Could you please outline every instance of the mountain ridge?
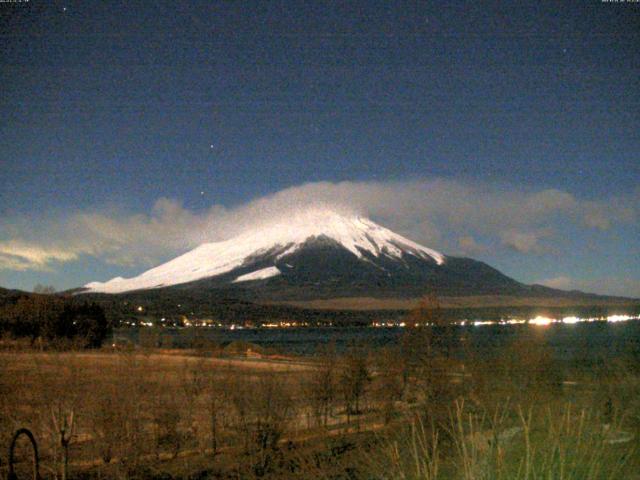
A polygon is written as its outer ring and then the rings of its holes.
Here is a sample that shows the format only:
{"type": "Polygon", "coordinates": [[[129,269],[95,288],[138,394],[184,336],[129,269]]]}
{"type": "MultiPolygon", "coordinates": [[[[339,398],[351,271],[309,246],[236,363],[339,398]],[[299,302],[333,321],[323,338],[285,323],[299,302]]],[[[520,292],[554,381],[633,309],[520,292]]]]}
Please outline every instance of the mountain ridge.
{"type": "Polygon", "coordinates": [[[311,210],[283,221],[252,229],[224,242],[205,243],[178,257],[129,279],[118,277],[106,282],[92,282],[73,292],[97,295],[147,293],[149,297],[161,295],[173,298],[186,298],[208,302],[226,299],[262,303],[323,301],[339,298],[415,299],[430,293],[443,297],[484,297],[499,296],[517,298],[615,298],[574,291],[570,292],[537,285],[527,285],[507,276],[486,263],[469,258],[448,256],[412,241],[365,218],[355,215],[342,215],[329,210],[311,210]]]}

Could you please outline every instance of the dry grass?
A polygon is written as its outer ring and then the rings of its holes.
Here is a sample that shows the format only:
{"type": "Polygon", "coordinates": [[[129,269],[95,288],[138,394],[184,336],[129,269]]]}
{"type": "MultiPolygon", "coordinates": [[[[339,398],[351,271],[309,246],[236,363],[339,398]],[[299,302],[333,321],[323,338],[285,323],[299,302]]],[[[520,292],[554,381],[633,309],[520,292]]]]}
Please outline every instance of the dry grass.
{"type": "Polygon", "coordinates": [[[24,425],[34,432],[42,449],[44,478],[64,478],[65,457],[69,463],[69,477],[117,478],[262,478],[533,479],[537,478],[596,479],[627,478],[640,467],[640,459],[625,435],[638,439],[640,432],[640,374],[626,362],[612,362],[566,375],[551,358],[542,338],[517,339],[496,358],[482,358],[469,351],[463,363],[439,351],[439,338],[422,329],[414,329],[398,348],[372,352],[355,348],[343,357],[330,350],[320,357],[303,361],[206,357],[200,352],[155,350],[123,352],[34,352],[0,353],[0,446],[4,447],[11,432],[24,425]],[[70,441],[67,449],[60,441],[62,429],[70,441]],[[562,384],[569,377],[576,383],[562,384]]]}
{"type": "MultiPolygon", "coordinates": [[[[36,434],[42,453],[42,470],[46,478],[64,478],[68,469],[73,474],[88,472],[109,477],[128,478],[148,466],[205,456],[218,465],[220,456],[225,458],[225,468],[248,475],[263,475],[279,467],[282,446],[291,441],[312,441],[362,429],[380,428],[376,412],[370,411],[365,415],[354,415],[340,404],[341,388],[354,388],[350,385],[339,386],[339,373],[345,368],[339,361],[335,366],[335,399],[331,397],[322,429],[312,419],[314,411],[307,397],[307,386],[320,365],[312,361],[229,358],[212,358],[191,354],[200,352],[168,352],[156,350],[137,352],[34,352],[0,353],[0,390],[3,402],[0,411],[0,443],[6,446],[8,438],[17,427],[27,427],[36,434]],[[68,448],[59,442],[62,429],[69,440],[68,448]],[[66,419],[73,419],[73,428],[66,424],[66,419]]],[[[364,402],[365,389],[358,389],[359,401],[364,402]]],[[[348,402],[354,401],[350,389],[348,402]]]]}

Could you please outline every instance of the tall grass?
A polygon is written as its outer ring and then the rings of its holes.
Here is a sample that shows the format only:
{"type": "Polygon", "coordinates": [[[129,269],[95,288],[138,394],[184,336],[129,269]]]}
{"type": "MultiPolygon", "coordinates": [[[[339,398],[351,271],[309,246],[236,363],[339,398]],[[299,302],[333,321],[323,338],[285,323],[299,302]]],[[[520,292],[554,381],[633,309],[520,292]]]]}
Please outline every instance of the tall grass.
{"type": "Polygon", "coordinates": [[[440,457],[438,432],[433,428],[425,426],[424,420],[418,417],[414,419],[400,429],[400,433],[393,435],[385,435],[378,437],[378,447],[368,454],[364,460],[365,466],[364,470],[376,478],[395,478],[403,480],[417,479],[434,480],[440,478],[440,457]]]}
{"type": "Polygon", "coordinates": [[[555,410],[551,407],[524,410],[520,407],[499,409],[493,416],[478,413],[465,405],[463,401],[455,401],[451,408],[448,421],[444,424],[425,427],[424,420],[417,418],[412,420],[409,427],[402,429],[400,433],[388,433],[379,439],[379,449],[365,459],[366,471],[371,478],[387,479],[391,478],[421,480],[457,479],[464,480],[525,480],[542,479],[565,480],[607,480],[631,478],[634,466],[627,464],[636,451],[635,443],[630,439],[631,433],[623,430],[621,418],[609,424],[602,424],[601,415],[586,409],[577,409],[568,403],[555,410]]]}

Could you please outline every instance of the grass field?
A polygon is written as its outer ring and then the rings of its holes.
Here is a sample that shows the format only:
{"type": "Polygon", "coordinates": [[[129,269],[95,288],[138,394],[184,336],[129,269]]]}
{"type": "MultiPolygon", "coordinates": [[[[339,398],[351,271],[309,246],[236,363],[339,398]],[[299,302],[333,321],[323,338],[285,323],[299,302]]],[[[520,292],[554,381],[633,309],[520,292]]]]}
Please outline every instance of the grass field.
{"type": "MultiPolygon", "coordinates": [[[[0,352],[0,452],[5,452],[12,432],[21,427],[29,428],[37,439],[41,455],[41,473],[44,478],[407,478],[422,479],[640,479],[640,455],[636,448],[640,432],[640,374],[635,359],[616,359],[569,367],[551,358],[545,345],[530,339],[517,339],[495,358],[481,358],[470,349],[462,361],[437,352],[437,340],[424,331],[408,335],[397,349],[369,351],[359,346],[340,356],[329,349],[316,357],[298,358],[213,357],[206,351],[149,350],[76,352],[0,352]]],[[[24,475],[30,467],[29,449],[21,442],[18,451],[18,467],[24,475]]],[[[0,475],[7,475],[7,458],[2,454],[0,475]]]]}

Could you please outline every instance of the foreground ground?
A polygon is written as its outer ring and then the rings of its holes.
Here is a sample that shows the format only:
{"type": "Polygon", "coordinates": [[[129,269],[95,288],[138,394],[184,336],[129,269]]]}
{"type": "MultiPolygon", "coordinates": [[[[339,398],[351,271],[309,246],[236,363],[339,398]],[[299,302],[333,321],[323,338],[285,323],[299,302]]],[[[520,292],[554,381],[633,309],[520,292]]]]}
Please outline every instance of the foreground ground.
{"type": "MultiPolygon", "coordinates": [[[[580,365],[564,365],[552,360],[543,344],[519,340],[493,358],[478,358],[470,348],[463,360],[454,359],[439,351],[433,337],[421,332],[405,339],[398,349],[369,351],[357,347],[341,356],[329,350],[313,358],[293,359],[280,358],[212,357],[208,352],[147,350],[80,352],[13,352],[0,354],[1,452],[5,452],[12,431],[21,426],[33,430],[41,451],[41,472],[45,478],[174,478],[335,478],[499,479],[562,478],[566,479],[639,478],[640,460],[636,445],[640,432],[640,376],[634,359],[592,359],[580,365]]],[[[18,465],[23,471],[30,468],[28,450],[22,441],[18,450],[18,465]]],[[[6,473],[7,458],[2,454],[0,472],[6,473]]]]}

